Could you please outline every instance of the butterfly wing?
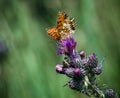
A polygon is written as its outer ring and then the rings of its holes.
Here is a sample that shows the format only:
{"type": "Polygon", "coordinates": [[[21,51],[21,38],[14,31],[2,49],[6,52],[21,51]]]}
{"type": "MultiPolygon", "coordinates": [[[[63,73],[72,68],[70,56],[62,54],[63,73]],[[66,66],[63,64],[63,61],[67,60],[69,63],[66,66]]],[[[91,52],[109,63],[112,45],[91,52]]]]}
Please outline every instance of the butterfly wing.
{"type": "Polygon", "coordinates": [[[49,29],[48,28],[47,32],[49,36],[53,39],[57,41],[59,41],[61,36],[60,37],[60,33],[59,33],[57,28],[54,27],[49,29]]]}
{"type": "Polygon", "coordinates": [[[62,12],[60,12],[58,13],[57,26],[58,31],[60,34],[62,39],[66,38],[67,37],[71,36],[71,33],[74,33],[75,27],[75,22],[74,18],[69,18],[66,13],[62,12]]]}
{"type": "Polygon", "coordinates": [[[63,26],[65,22],[68,17],[66,13],[59,11],[57,21],[57,28],[59,31],[63,30],[63,26]]]}

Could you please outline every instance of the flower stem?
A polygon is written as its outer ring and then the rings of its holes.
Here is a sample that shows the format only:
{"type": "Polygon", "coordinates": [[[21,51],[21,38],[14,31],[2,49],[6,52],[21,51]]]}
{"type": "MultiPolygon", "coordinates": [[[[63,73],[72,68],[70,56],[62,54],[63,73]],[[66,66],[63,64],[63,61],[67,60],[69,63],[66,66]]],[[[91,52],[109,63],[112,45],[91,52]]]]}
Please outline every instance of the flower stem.
{"type": "Polygon", "coordinates": [[[102,91],[97,87],[91,84],[88,77],[86,75],[85,78],[85,84],[87,84],[96,94],[100,96],[100,98],[105,98],[105,96],[103,92],[104,91],[102,91]]]}

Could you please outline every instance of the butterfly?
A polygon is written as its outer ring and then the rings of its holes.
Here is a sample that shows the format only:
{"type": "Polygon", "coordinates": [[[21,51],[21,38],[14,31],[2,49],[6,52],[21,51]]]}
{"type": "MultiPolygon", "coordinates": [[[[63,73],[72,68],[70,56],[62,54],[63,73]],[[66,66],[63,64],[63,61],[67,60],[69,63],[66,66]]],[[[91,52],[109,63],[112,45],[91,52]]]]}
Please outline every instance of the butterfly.
{"type": "Polygon", "coordinates": [[[55,27],[54,27],[47,29],[47,32],[49,36],[53,39],[57,41],[60,41],[66,38],[71,36],[72,32],[73,34],[75,30],[75,22],[74,18],[69,18],[67,14],[64,12],[59,11],[58,14],[57,22],[57,26],[55,27]]]}

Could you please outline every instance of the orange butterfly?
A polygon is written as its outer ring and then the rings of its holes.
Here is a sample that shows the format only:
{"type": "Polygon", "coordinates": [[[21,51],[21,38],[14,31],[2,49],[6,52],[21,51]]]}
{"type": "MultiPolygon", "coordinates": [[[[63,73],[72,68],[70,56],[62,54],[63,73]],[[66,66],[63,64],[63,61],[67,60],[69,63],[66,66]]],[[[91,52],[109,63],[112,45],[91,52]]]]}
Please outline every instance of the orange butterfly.
{"type": "Polygon", "coordinates": [[[48,35],[53,39],[57,41],[59,41],[71,36],[71,33],[74,33],[75,27],[75,23],[74,18],[69,18],[66,13],[62,12],[59,12],[58,15],[57,22],[57,26],[55,27],[53,27],[47,30],[48,35]]]}

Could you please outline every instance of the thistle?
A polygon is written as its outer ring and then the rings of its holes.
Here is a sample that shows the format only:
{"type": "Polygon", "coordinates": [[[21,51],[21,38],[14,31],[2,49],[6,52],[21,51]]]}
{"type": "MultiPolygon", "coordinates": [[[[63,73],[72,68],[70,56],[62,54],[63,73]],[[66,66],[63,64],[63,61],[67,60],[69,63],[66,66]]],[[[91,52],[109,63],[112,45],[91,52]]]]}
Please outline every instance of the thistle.
{"type": "Polygon", "coordinates": [[[117,93],[113,89],[109,88],[103,89],[97,84],[96,79],[97,78],[96,76],[100,75],[102,72],[102,67],[105,57],[103,57],[99,63],[98,58],[96,54],[94,53],[91,54],[87,56],[85,51],[81,51],[77,52],[76,49],[77,42],[75,40],[72,35],[74,30],[75,30],[75,22],[73,18],[69,18],[64,12],[59,12],[58,17],[56,30],[50,29],[47,31],[51,38],[54,39],[57,45],[57,54],[60,55],[64,55],[64,58],[62,64],[57,64],[55,68],[57,73],[65,75],[72,79],[67,83],[64,85],[67,86],[72,89],[80,92],[85,94],[86,95],[90,97],[93,96],[96,98],[119,98],[117,93]]]}

